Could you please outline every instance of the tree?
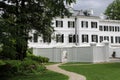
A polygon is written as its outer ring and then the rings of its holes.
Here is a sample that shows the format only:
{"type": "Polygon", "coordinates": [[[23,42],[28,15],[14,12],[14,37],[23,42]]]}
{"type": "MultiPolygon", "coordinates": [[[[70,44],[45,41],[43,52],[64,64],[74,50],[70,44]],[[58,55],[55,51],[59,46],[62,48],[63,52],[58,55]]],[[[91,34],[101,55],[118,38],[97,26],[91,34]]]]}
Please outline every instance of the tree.
{"type": "Polygon", "coordinates": [[[108,19],[119,20],[120,20],[120,0],[114,0],[113,3],[110,4],[107,8],[105,12],[105,15],[107,15],[108,19]]]}
{"type": "Polygon", "coordinates": [[[2,57],[6,57],[12,59],[19,59],[21,60],[25,58],[26,56],[27,44],[28,40],[32,37],[29,36],[29,32],[34,29],[37,33],[42,34],[45,36],[51,35],[54,30],[51,26],[53,18],[59,16],[64,17],[62,16],[66,16],[64,15],[70,16],[70,15],[69,11],[65,8],[64,2],[68,3],[66,4],[72,4],[70,3],[75,2],[75,0],[0,0],[0,10],[1,14],[0,19],[0,44],[4,45],[2,47],[3,49],[1,53],[2,55],[2,57]],[[14,54],[15,57],[11,56],[5,56],[5,54],[8,55],[14,54]]]}

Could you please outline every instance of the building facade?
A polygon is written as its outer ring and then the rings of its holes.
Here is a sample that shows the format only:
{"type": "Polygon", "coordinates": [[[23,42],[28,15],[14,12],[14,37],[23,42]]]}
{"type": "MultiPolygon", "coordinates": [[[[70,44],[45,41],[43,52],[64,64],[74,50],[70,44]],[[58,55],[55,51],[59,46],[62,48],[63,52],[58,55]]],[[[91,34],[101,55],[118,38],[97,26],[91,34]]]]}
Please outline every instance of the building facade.
{"type": "Polygon", "coordinates": [[[29,34],[33,37],[32,40],[28,41],[29,44],[27,45],[30,47],[40,48],[59,47],[65,47],[82,46],[90,46],[90,43],[96,43],[98,46],[103,44],[101,43],[104,41],[108,41],[111,46],[116,47],[120,47],[120,21],[118,20],[109,20],[101,19],[100,17],[92,16],[86,16],[83,15],[79,16],[74,16],[67,18],[69,17],[66,17],[62,18],[58,17],[53,20],[54,25],[53,23],[52,27],[53,25],[55,32],[50,36],[52,37],[46,38],[48,37],[39,36],[36,34],[34,30],[29,34]]]}

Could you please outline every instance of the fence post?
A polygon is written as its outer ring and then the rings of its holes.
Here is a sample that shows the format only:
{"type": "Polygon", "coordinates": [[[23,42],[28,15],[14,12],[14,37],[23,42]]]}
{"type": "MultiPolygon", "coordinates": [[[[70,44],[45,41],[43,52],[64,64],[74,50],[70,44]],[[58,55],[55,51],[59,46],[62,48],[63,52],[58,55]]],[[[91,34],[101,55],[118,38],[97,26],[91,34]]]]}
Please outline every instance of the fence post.
{"type": "Polygon", "coordinates": [[[95,50],[96,44],[97,43],[94,42],[90,43],[91,51],[90,55],[91,53],[92,55],[92,61],[94,64],[95,60],[95,57],[94,59],[95,55],[95,50]]]}
{"type": "Polygon", "coordinates": [[[110,42],[106,41],[104,43],[104,52],[105,60],[104,58],[105,62],[109,62],[109,43],[110,42]]]}

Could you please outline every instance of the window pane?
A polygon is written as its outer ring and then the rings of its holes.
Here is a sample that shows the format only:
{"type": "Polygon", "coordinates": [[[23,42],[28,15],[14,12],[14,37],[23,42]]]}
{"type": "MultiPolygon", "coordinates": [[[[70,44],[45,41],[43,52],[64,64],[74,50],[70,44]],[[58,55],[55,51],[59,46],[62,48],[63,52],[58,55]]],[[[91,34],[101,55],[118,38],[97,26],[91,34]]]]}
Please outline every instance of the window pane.
{"type": "Polygon", "coordinates": [[[38,42],[38,34],[36,33],[34,33],[33,38],[34,42],[38,42]]]}
{"type": "Polygon", "coordinates": [[[92,35],[92,42],[98,42],[98,36],[96,35],[92,35]]]}

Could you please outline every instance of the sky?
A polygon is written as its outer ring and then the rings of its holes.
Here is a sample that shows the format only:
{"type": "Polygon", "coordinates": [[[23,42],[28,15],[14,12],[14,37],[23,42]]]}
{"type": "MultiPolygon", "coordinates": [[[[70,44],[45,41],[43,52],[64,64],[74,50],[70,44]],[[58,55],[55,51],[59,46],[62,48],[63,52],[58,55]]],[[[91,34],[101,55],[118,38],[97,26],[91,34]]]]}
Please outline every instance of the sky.
{"type": "Polygon", "coordinates": [[[80,9],[84,10],[88,9],[86,10],[92,9],[94,11],[94,15],[99,16],[102,12],[103,14],[109,4],[113,2],[115,0],[76,0],[76,4],[74,4],[74,9],[77,10],[82,10],[80,9]]]}

